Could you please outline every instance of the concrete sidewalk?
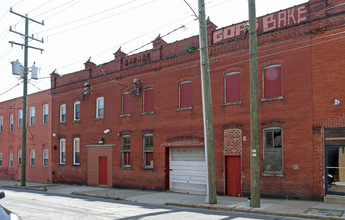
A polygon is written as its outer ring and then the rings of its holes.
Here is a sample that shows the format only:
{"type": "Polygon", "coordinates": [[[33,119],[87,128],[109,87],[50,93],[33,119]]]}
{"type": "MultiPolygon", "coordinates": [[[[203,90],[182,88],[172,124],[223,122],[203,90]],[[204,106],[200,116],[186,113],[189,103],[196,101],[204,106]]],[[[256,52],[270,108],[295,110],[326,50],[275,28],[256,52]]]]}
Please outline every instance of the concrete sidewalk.
{"type": "Polygon", "coordinates": [[[205,204],[205,196],[168,192],[163,192],[146,190],[121,189],[72,185],[58,184],[48,184],[27,182],[26,187],[20,187],[20,182],[16,181],[12,181],[0,180],[0,188],[22,188],[34,190],[45,191],[48,193],[67,195],[78,195],[128,201],[133,202],[160,205],[171,205],[176,206],[200,208],[236,212],[241,212],[273,215],[315,219],[345,219],[345,203],[328,203],[313,201],[290,200],[276,199],[261,199],[261,208],[253,208],[249,207],[247,198],[241,197],[221,196],[217,196],[218,203],[213,205],[205,204]]]}

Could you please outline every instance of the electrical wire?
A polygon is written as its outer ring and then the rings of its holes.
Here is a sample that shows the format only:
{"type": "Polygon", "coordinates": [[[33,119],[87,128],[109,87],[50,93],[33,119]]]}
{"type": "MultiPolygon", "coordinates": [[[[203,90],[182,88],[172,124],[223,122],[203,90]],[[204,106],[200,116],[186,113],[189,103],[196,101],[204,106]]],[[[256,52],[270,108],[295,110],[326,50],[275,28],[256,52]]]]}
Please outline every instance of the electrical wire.
{"type": "MultiPolygon", "coordinates": [[[[138,0],[133,0],[131,1],[130,1],[121,5],[117,6],[114,7],[100,12],[94,13],[96,14],[89,15],[86,17],[81,18],[71,21],[70,21],[67,23],[63,24],[41,31],[41,33],[49,31],[53,29],[58,29],[56,28],[64,27],[68,25],[70,25],[83,20],[88,19],[93,17],[104,13],[121,7],[132,3],[133,2],[137,1],[138,0]]],[[[114,16],[119,14],[115,14],[112,16],[114,16]]],[[[89,22],[88,24],[90,24],[89,22]]]]}
{"type": "MultiPolygon", "coordinates": [[[[331,8],[339,7],[339,5],[335,6],[334,6],[331,8]]],[[[342,3],[341,5],[343,5],[342,3]]],[[[328,8],[327,10],[329,10],[328,8]]],[[[66,66],[65,65],[65,67],[66,67],[66,66]]]]}
{"type": "Polygon", "coordinates": [[[116,16],[129,11],[140,7],[145,6],[158,0],[153,0],[148,3],[142,4],[138,6],[134,7],[130,9],[125,10],[115,14],[109,15],[111,16],[104,17],[100,19],[86,23],[81,25],[75,26],[66,30],[59,32],[58,32],[48,35],[50,37],[54,36],[71,31],[76,30],[88,25],[93,24],[106,19],[116,16]]]}
{"type": "Polygon", "coordinates": [[[51,2],[53,1],[51,0],[49,0],[49,1],[33,9],[28,12],[27,13],[27,14],[32,12],[38,9],[51,2]]]}
{"type": "Polygon", "coordinates": [[[1,96],[5,94],[10,91],[16,87],[20,85],[21,81],[20,83],[18,83],[14,86],[2,93],[0,95],[1,96]]]}

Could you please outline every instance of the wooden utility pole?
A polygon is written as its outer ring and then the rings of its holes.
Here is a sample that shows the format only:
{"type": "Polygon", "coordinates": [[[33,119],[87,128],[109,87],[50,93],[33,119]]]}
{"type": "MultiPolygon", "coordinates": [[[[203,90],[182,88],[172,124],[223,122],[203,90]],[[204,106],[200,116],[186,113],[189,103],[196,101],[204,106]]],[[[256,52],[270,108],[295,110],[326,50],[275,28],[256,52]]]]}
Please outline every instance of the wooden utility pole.
{"type": "Polygon", "coordinates": [[[26,186],[26,154],[27,120],[27,93],[28,73],[29,72],[28,65],[28,48],[40,50],[42,53],[43,49],[34,47],[28,45],[28,40],[29,38],[40,42],[43,43],[43,39],[41,40],[36,39],[31,36],[29,36],[29,21],[31,21],[39,24],[44,25],[44,22],[39,22],[30,18],[26,15],[25,16],[12,11],[11,7],[10,12],[25,19],[25,34],[22,34],[12,30],[10,27],[10,31],[20,35],[24,37],[24,44],[16,43],[12,41],[9,42],[9,43],[17,45],[24,47],[24,63],[23,84],[23,117],[22,122],[23,120],[22,129],[22,151],[21,172],[21,186],[26,186]]]}
{"type": "Polygon", "coordinates": [[[204,0],[199,0],[199,20],[200,24],[199,29],[199,36],[200,58],[201,73],[202,91],[203,114],[204,128],[204,138],[205,148],[206,166],[208,178],[207,187],[207,195],[205,203],[213,204],[217,204],[216,187],[215,162],[214,147],[213,121],[212,110],[212,104],[210,80],[209,62],[208,55],[207,32],[207,28],[205,10],[205,5],[204,0]]]}
{"type": "Polygon", "coordinates": [[[256,21],[255,0],[248,0],[249,12],[249,49],[250,81],[250,125],[251,147],[251,208],[260,208],[260,152],[259,137],[258,102],[258,76],[257,53],[257,36],[256,21]]]}

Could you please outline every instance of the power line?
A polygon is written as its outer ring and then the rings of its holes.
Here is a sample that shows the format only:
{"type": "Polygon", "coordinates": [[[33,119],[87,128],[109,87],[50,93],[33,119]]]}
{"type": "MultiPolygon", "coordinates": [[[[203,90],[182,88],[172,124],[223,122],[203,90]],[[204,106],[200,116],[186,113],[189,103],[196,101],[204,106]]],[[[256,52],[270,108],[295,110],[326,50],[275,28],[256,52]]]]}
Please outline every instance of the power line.
{"type": "MultiPolygon", "coordinates": [[[[104,13],[112,10],[115,9],[119,8],[125,5],[132,4],[130,3],[134,2],[138,0],[133,0],[131,1],[126,3],[103,11],[90,15],[89,15],[86,17],[85,17],[71,21],[68,22],[64,24],[58,25],[58,26],[47,29],[46,28],[43,32],[42,30],[41,33],[46,32],[50,30],[62,27],[65,27],[66,25],[70,25],[83,20],[88,19],[93,17],[104,13]]],[[[119,14],[116,14],[112,16],[118,15],[119,14]]],[[[90,24],[89,22],[88,25],[90,24]]]]}
{"type": "Polygon", "coordinates": [[[48,35],[49,37],[58,35],[64,33],[74,30],[76,30],[85,26],[107,19],[118,15],[129,11],[135,9],[149,4],[158,0],[153,0],[148,3],[142,4],[138,6],[125,10],[115,14],[109,15],[111,16],[104,17],[100,19],[86,23],[81,25],[75,26],[66,30],[58,32],[48,35]]]}
{"type": "Polygon", "coordinates": [[[53,0],[49,0],[49,1],[33,9],[26,13],[29,13],[34,11],[42,7],[52,1],[53,0]]]}
{"type": "Polygon", "coordinates": [[[21,81],[20,83],[18,83],[14,86],[2,93],[0,95],[1,96],[5,94],[10,91],[16,87],[20,85],[21,81]]]}

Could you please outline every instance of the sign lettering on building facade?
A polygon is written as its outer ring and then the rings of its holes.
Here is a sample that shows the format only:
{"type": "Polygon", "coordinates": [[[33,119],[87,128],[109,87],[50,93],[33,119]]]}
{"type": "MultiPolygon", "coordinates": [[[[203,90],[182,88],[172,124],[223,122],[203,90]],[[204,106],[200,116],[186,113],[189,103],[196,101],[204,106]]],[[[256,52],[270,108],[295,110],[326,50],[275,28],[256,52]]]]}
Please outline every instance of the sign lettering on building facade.
{"type": "MultiPolygon", "coordinates": [[[[257,18],[257,29],[258,33],[262,33],[274,30],[274,29],[281,28],[292,25],[301,23],[308,20],[309,11],[306,4],[298,6],[292,8],[277,12],[272,14],[257,18]]],[[[226,40],[237,37],[244,34],[244,29],[247,22],[243,22],[234,25],[217,30],[213,32],[213,43],[217,43],[226,40]]]]}

